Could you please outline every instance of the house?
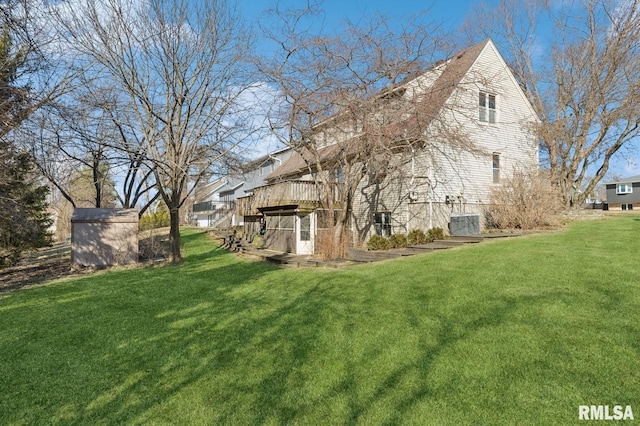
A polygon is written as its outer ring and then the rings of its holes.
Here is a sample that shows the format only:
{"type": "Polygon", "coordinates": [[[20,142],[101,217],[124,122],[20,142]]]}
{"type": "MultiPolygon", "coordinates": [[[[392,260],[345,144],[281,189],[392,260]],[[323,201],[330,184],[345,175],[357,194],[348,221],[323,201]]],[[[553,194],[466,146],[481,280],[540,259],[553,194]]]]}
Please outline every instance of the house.
{"type": "Polygon", "coordinates": [[[219,178],[197,188],[195,194],[195,201],[192,208],[192,214],[191,219],[196,226],[203,227],[230,226],[230,218],[233,213],[233,206],[225,202],[220,195],[220,190],[227,185],[228,181],[226,178],[219,178]]]}
{"type": "Polygon", "coordinates": [[[640,175],[638,175],[615,181],[605,183],[606,191],[606,200],[609,210],[632,210],[640,208],[640,175]]]}
{"type": "Polygon", "coordinates": [[[371,115],[380,125],[385,151],[358,157],[365,146],[363,133],[366,124],[352,123],[346,126],[344,115],[339,114],[314,126],[315,151],[301,147],[265,178],[266,185],[255,187],[249,196],[238,198],[237,213],[244,216],[245,232],[252,233],[266,225],[265,245],[273,249],[300,254],[316,252],[317,236],[340,211],[344,211],[345,169],[337,162],[329,166],[334,158],[358,158],[367,164],[364,176],[350,195],[349,229],[355,245],[363,244],[374,234],[387,236],[417,229],[427,230],[434,227],[448,228],[452,214],[483,215],[489,203],[491,189],[499,185],[514,168],[538,167],[538,143],[533,129],[538,119],[521,88],[491,40],[487,40],[436,64],[433,68],[381,93],[369,102],[382,107],[371,115]],[[331,185],[326,185],[328,173],[335,177],[331,185]],[[325,173],[323,186],[318,184],[320,173],[325,173]],[[407,136],[407,128],[413,129],[412,136],[407,136]],[[329,204],[335,211],[327,210],[329,204]]]}
{"type": "Polygon", "coordinates": [[[286,148],[269,153],[243,166],[238,172],[219,178],[199,187],[196,191],[192,215],[192,220],[199,227],[217,227],[221,228],[239,226],[243,225],[245,217],[236,213],[236,200],[241,197],[245,197],[252,194],[254,188],[265,185],[267,176],[290,157],[292,153],[292,149],[286,148]]]}

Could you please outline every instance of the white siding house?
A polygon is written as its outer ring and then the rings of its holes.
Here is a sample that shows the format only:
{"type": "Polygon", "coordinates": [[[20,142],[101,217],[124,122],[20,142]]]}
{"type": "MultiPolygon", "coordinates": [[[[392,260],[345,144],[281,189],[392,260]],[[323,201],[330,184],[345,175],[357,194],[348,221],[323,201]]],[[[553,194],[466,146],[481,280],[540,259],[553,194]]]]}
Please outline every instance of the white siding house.
{"type": "Polygon", "coordinates": [[[244,215],[238,215],[236,209],[236,201],[240,198],[250,196],[255,188],[265,185],[267,177],[284,162],[288,160],[292,153],[289,148],[278,150],[265,155],[247,164],[238,172],[219,178],[200,186],[196,191],[193,208],[192,220],[198,227],[216,227],[221,228],[238,226],[244,224],[244,215]]]}
{"type": "MultiPolygon", "coordinates": [[[[354,197],[351,225],[356,245],[363,243],[374,233],[386,235],[436,227],[448,228],[451,213],[483,213],[488,204],[491,188],[499,184],[516,167],[535,167],[538,163],[538,144],[533,128],[537,121],[536,114],[508,67],[490,39],[469,48],[400,86],[399,96],[428,98],[439,118],[425,129],[420,147],[398,154],[404,156],[398,167],[397,173],[389,174],[381,181],[364,177],[354,197]],[[442,137],[435,127],[448,123],[466,135],[467,145],[459,145],[442,137]]],[[[314,252],[307,241],[299,240],[300,235],[307,236],[307,229],[297,230],[298,223],[310,228],[313,236],[317,230],[317,204],[306,182],[314,179],[309,173],[309,160],[296,153],[267,177],[269,185],[255,190],[260,197],[246,199],[241,209],[245,214],[262,215],[271,224],[276,216],[281,224],[284,216],[293,216],[286,219],[288,239],[280,239],[276,231],[272,237],[273,248],[300,253],[314,252]],[[267,196],[280,190],[280,196],[267,196]],[[292,179],[300,182],[294,186],[292,179]]],[[[325,122],[318,129],[318,135],[326,145],[322,151],[325,158],[330,158],[339,137],[343,147],[358,135],[346,135],[331,131],[325,122]]]]}
{"type": "MultiPolygon", "coordinates": [[[[491,188],[497,185],[516,167],[535,167],[538,163],[538,143],[532,127],[537,121],[536,114],[508,67],[492,42],[488,40],[466,50],[438,67],[438,77],[443,77],[442,70],[468,55],[469,66],[444,103],[443,110],[450,122],[459,123],[476,148],[473,152],[452,146],[445,140],[430,140],[430,146],[435,146],[440,154],[436,157],[417,152],[407,169],[386,186],[384,193],[373,206],[364,199],[375,189],[363,188],[357,193],[363,195],[354,204],[354,229],[362,241],[366,239],[376,230],[371,228],[371,218],[387,220],[383,213],[391,217],[387,233],[406,233],[413,229],[426,230],[433,227],[447,228],[451,212],[484,213],[484,208],[488,205],[491,188]]],[[[429,87],[437,82],[428,71],[429,87]]]]}

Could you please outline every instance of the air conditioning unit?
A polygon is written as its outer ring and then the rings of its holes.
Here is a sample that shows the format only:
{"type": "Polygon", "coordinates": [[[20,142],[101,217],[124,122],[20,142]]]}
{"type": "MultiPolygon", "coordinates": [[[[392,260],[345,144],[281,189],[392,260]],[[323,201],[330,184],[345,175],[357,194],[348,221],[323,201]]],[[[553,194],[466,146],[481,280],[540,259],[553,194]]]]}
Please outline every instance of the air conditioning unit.
{"type": "Polygon", "coordinates": [[[450,219],[449,230],[451,236],[455,236],[476,235],[480,234],[480,214],[460,213],[450,213],[450,219]]]}

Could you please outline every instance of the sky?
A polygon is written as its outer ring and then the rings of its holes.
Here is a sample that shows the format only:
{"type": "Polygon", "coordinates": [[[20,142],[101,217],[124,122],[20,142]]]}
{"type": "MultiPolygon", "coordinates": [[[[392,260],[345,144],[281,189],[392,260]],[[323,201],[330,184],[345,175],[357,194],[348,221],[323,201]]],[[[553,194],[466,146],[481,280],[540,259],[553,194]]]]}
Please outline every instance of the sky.
{"type": "MultiPolygon", "coordinates": [[[[399,22],[421,12],[428,11],[429,20],[442,24],[443,29],[455,32],[471,14],[475,6],[482,4],[493,6],[498,4],[500,0],[317,0],[325,14],[325,29],[336,27],[346,19],[356,23],[360,20],[367,21],[371,17],[377,14],[382,14],[394,22],[399,22]]],[[[255,25],[259,22],[265,23],[268,15],[265,10],[272,8],[277,4],[277,0],[235,0],[240,12],[249,24],[255,25]]],[[[623,159],[621,155],[615,156],[609,171],[610,175],[620,177],[636,175],[640,175],[640,151],[626,154],[627,159],[623,159]]],[[[307,4],[307,0],[278,0],[281,5],[287,7],[293,6],[302,8],[307,4]]],[[[267,143],[261,150],[272,150],[279,147],[271,143],[267,143]]],[[[262,44],[258,43],[258,48],[269,48],[262,44]]]]}
{"type": "MultiPolygon", "coordinates": [[[[326,13],[328,22],[338,23],[342,20],[347,19],[355,21],[362,17],[370,16],[379,13],[392,17],[403,17],[427,10],[431,13],[436,20],[452,24],[455,28],[463,21],[473,4],[481,3],[477,0],[323,0],[322,7],[326,13]]],[[[244,16],[251,21],[258,19],[265,14],[261,12],[267,8],[271,8],[275,4],[275,0],[236,0],[244,16]]],[[[285,4],[305,4],[305,0],[289,0],[285,4]]],[[[495,0],[487,0],[488,4],[495,3],[495,0]]]]}
{"type": "MultiPolygon", "coordinates": [[[[388,18],[393,23],[399,23],[415,14],[427,12],[428,21],[440,24],[447,30],[454,30],[462,24],[474,5],[484,3],[489,5],[496,4],[498,0],[341,0],[308,0],[315,3],[324,11],[324,30],[328,31],[332,28],[337,27],[346,20],[356,23],[361,20],[365,22],[376,15],[380,14],[388,18]]],[[[235,0],[241,15],[250,26],[268,25],[269,15],[266,11],[275,8],[278,3],[281,8],[305,8],[307,0],[235,0]]],[[[281,148],[274,137],[260,135],[261,143],[255,145],[254,152],[246,153],[250,157],[255,158],[281,148]]],[[[264,54],[271,48],[268,42],[258,40],[257,49],[264,54]]]]}

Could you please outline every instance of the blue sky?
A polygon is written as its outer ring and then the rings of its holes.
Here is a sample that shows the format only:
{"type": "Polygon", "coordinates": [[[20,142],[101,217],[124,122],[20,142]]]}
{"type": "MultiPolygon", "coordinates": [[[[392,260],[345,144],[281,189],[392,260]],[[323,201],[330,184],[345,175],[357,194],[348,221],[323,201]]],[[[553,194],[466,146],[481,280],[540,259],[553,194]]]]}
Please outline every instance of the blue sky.
{"type": "MultiPolygon", "coordinates": [[[[428,0],[424,1],[416,0],[325,0],[320,3],[327,15],[327,22],[336,24],[345,19],[356,21],[360,18],[380,13],[390,17],[405,17],[428,9],[435,20],[440,21],[455,28],[461,24],[473,5],[481,2],[477,0],[428,0]]],[[[254,21],[264,15],[262,11],[275,5],[275,0],[237,0],[239,6],[246,19],[254,21]]],[[[290,0],[285,2],[281,1],[281,4],[294,5],[304,5],[306,0],[290,0]]],[[[496,0],[488,0],[484,3],[491,4],[496,3],[496,0]]]]}
{"type": "MultiPolygon", "coordinates": [[[[441,23],[445,31],[455,32],[470,15],[476,5],[485,4],[491,6],[497,5],[500,0],[350,0],[308,0],[318,3],[325,14],[325,29],[338,26],[342,21],[347,20],[354,22],[361,20],[367,21],[369,17],[379,14],[386,16],[394,23],[399,23],[415,14],[428,11],[429,21],[441,23]]],[[[628,176],[640,174],[640,144],[635,144],[637,151],[626,152],[626,161],[621,152],[613,158],[613,163],[609,170],[609,175],[628,176]]],[[[236,0],[239,10],[248,23],[255,25],[258,21],[266,19],[265,10],[275,7],[278,1],[274,0],[236,0]]],[[[307,4],[307,0],[279,0],[281,7],[303,7],[307,4]]],[[[273,145],[269,144],[269,149],[274,149],[273,145]]]]}
{"type": "MultiPolygon", "coordinates": [[[[337,27],[346,20],[356,23],[361,20],[366,22],[373,16],[380,14],[388,18],[391,24],[399,24],[412,16],[426,11],[427,15],[426,20],[443,26],[443,31],[452,31],[461,25],[474,5],[482,2],[478,0],[429,0],[425,1],[415,0],[308,0],[317,4],[324,14],[323,30],[330,32],[332,28],[337,27]]],[[[248,24],[255,26],[259,23],[268,27],[270,16],[266,11],[275,8],[278,3],[282,9],[291,8],[304,8],[307,4],[307,0],[235,0],[241,14],[248,24]]],[[[262,135],[254,148],[247,152],[249,157],[258,157],[281,147],[273,136],[262,135]]],[[[258,41],[258,50],[265,54],[272,47],[269,41],[258,41]]],[[[498,0],[484,0],[484,4],[496,4],[498,0]]]]}

